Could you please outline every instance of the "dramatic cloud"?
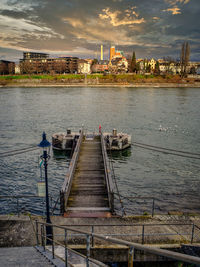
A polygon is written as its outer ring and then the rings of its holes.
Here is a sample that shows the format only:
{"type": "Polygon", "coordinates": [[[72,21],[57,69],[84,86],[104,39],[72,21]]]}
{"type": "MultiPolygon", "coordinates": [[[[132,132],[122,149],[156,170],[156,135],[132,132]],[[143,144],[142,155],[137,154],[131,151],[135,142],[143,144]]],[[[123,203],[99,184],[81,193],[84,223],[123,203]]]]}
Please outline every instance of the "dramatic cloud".
{"type": "Polygon", "coordinates": [[[175,5],[179,3],[184,4],[186,4],[190,2],[190,0],[167,0],[165,1],[172,5],[175,5]]]}
{"type": "Polygon", "coordinates": [[[125,25],[140,24],[145,22],[144,18],[138,19],[139,16],[133,8],[132,8],[129,10],[125,10],[125,13],[121,19],[120,17],[122,14],[122,12],[118,10],[113,12],[109,10],[111,9],[109,8],[107,8],[102,10],[103,12],[103,14],[99,14],[99,16],[102,20],[106,20],[108,19],[112,25],[116,27],[117,26],[125,25]],[[134,18],[135,17],[137,18],[134,18]]]}
{"type": "Polygon", "coordinates": [[[162,11],[167,11],[172,12],[173,15],[181,14],[180,8],[176,7],[172,7],[174,8],[169,8],[165,10],[162,11]]]}
{"type": "Polygon", "coordinates": [[[104,49],[105,55],[108,55],[110,45],[114,45],[119,49],[124,51],[125,55],[130,54],[135,51],[137,57],[159,57],[168,56],[179,57],[181,45],[184,41],[189,41],[191,48],[191,55],[193,59],[200,59],[199,51],[200,43],[200,24],[199,17],[200,9],[199,0],[155,0],[154,4],[148,0],[103,0],[99,1],[95,0],[58,0],[54,1],[50,0],[0,0],[0,58],[4,58],[16,60],[23,51],[38,51],[50,53],[53,55],[75,55],[83,58],[88,57],[93,58],[100,55],[100,44],[104,44],[104,49]]]}

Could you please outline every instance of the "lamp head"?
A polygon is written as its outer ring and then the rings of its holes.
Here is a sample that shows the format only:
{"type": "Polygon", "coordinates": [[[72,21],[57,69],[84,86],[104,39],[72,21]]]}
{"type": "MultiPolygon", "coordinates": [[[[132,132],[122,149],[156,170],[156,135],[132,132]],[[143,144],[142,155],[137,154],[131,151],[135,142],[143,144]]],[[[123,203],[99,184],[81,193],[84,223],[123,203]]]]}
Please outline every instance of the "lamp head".
{"type": "Polygon", "coordinates": [[[51,144],[46,138],[46,134],[47,133],[43,132],[42,137],[43,138],[42,141],[37,145],[42,149],[43,149],[44,152],[46,150],[47,152],[47,150],[51,145],[51,144]]]}

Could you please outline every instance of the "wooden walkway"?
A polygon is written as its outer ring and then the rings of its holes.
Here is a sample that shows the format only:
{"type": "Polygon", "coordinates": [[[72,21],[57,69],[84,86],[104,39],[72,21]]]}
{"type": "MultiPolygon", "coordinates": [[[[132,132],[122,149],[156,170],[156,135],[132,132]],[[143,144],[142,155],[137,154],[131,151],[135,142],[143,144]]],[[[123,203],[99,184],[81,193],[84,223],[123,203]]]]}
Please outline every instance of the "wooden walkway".
{"type": "Polygon", "coordinates": [[[105,162],[102,151],[102,147],[100,135],[88,138],[84,136],[80,146],[80,149],[77,161],[77,163],[74,168],[74,172],[72,182],[68,189],[70,191],[68,194],[67,200],[65,200],[65,207],[64,216],[69,217],[111,217],[111,210],[109,200],[109,196],[105,166],[105,162]]]}

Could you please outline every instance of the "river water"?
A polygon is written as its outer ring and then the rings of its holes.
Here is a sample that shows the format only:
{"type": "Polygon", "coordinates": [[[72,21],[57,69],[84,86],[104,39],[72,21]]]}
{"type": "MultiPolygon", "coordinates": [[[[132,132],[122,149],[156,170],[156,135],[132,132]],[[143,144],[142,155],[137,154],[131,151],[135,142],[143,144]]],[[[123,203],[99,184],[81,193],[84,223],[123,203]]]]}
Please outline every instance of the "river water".
{"type": "MultiPolygon", "coordinates": [[[[100,123],[104,131],[111,131],[114,127],[120,132],[126,132],[132,135],[132,141],[174,149],[200,153],[200,106],[200,89],[196,88],[100,88],[80,88],[0,88],[0,139],[1,153],[38,144],[41,140],[42,131],[46,131],[49,141],[53,132],[64,131],[68,128],[79,128],[82,124],[88,129],[97,131],[100,123]]],[[[155,206],[158,212],[173,210],[180,210],[186,212],[199,212],[200,204],[200,196],[199,192],[200,184],[200,174],[199,160],[169,155],[132,146],[129,150],[113,155],[113,161],[120,194],[127,197],[144,197],[155,198],[155,206]]],[[[13,156],[0,157],[0,195],[20,195],[37,194],[37,182],[41,180],[38,165],[39,150],[13,156]]],[[[56,199],[65,177],[69,162],[68,158],[60,155],[56,156],[52,154],[48,167],[49,187],[50,194],[56,199]]],[[[134,213],[142,212],[151,210],[152,199],[141,200],[133,199],[131,203],[125,200],[125,208],[133,209],[134,213]]],[[[41,199],[26,200],[33,212],[41,213],[42,207],[41,199]]],[[[1,213],[10,211],[10,200],[0,200],[1,213]]]]}

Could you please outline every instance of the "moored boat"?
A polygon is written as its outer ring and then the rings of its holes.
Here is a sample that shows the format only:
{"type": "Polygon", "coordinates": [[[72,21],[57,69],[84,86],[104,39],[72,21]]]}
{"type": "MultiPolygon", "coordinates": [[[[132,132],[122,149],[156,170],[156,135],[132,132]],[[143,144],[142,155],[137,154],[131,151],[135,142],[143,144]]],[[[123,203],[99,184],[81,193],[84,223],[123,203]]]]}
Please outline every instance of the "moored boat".
{"type": "MultiPolygon", "coordinates": [[[[66,133],[60,132],[56,133],[52,135],[52,146],[53,150],[64,151],[70,151],[74,149],[79,138],[80,134],[80,132],[73,132],[69,129],[67,129],[66,133]]],[[[112,133],[108,132],[103,133],[103,136],[105,141],[106,149],[110,151],[119,151],[127,148],[131,146],[131,136],[126,133],[117,133],[117,129],[113,129],[112,133]]],[[[87,138],[87,139],[92,136],[99,135],[99,133],[95,133],[93,132],[89,133],[84,137],[87,138]]],[[[101,128],[100,131],[101,133],[101,128]]]]}
{"type": "Polygon", "coordinates": [[[68,128],[66,133],[60,132],[56,133],[52,135],[52,147],[54,150],[67,151],[73,150],[76,145],[76,143],[80,135],[80,133],[78,132],[71,132],[70,128],[69,130],[68,128]]]}
{"type": "Polygon", "coordinates": [[[112,133],[103,133],[106,146],[106,149],[109,150],[114,151],[119,150],[119,151],[130,147],[131,145],[131,135],[129,135],[126,133],[117,133],[117,130],[115,129],[113,129],[112,133]]]}

